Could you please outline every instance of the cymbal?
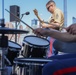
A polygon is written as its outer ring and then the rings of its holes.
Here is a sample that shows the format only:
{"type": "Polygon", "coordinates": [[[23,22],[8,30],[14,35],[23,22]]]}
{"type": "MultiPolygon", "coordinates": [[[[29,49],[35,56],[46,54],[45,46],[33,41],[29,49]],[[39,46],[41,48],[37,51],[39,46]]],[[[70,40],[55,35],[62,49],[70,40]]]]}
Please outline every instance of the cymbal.
{"type": "Polygon", "coordinates": [[[22,34],[30,32],[28,31],[22,30],[9,28],[5,27],[0,27],[0,34],[22,34]]]}

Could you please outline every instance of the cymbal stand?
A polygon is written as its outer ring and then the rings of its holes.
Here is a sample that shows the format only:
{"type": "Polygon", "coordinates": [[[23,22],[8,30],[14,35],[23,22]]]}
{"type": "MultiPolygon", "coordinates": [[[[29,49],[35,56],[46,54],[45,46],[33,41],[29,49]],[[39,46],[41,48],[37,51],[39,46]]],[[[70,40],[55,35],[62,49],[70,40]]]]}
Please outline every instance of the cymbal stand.
{"type": "MultiPolygon", "coordinates": [[[[17,27],[19,26],[20,22],[19,20],[19,24],[18,22],[17,27]]],[[[24,15],[22,15],[20,19],[22,19],[24,15]]]]}
{"type": "MultiPolygon", "coordinates": [[[[17,44],[17,34],[15,34],[15,41],[17,44]]],[[[17,21],[15,21],[15,27],[17,30],[17,21]]]]}
{"type": "MultiPolygon", "coordinates": [[[[7,75],[7,70],[5,66],[5,54],[7,53],[8,41],[8,37],[6,36],[2,33],[0,37],[0,52],[1,56],[0,65],[0,72],[1,74],[0,75],[7,75]]],[[[5,26],[4,21],[4,19],[1,19],[0,22],[1,27],[4,27],[5,26]]]]}
{"type": "MultiPolygon", "coordinates": [[[[5,66],[5,57],[4,59],[6,52],[7,54],[8,41],[8,37],[3,34],[5,33],[1,33],[0,40],[0,51],[1,55],[0,66],[0,72],[1,74],[0,75],[7,75],[7,70],[5,66]]],[[[0,25],[1,27],[5,27],[4,20],[4,0],[2,0],[2,19],[0,21],[0,25]]]]}
{"type": "MultiPolygon", "coordinates": [[[[0,75],[5,75],[7,73],[5,73],[7,69],[5,67],[5,62],[4,64],[5,60],[4,62],[5,59],[4,59],[6,52],[7,54],[8,41],[8,37],[6,36],[2,33],[1,32],[0,41],[0,49],[1,59],[0,68],[1,74],[0,75]]],[[[4,19],[1,19],[0,22],[1,27],[4,27],[5,26],[4,21],[4,19]]]]}

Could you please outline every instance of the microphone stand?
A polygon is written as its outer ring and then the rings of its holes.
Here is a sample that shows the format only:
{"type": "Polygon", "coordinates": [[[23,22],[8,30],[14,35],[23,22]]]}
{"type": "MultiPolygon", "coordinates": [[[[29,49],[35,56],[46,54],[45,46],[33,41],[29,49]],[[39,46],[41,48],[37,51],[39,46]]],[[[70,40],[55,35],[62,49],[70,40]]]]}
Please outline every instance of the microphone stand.
{"type": "MultiPolygon", "coordinates": [[[[19,19],[22,19],[24,15],[22,14],[21,18],[19,19]]],[[[19,26],[20,22],[19,20],[19,24],[18,22],[17,27],[19,26]]]]}
{"type": "Polygon", "coordinates": [[[17,19],[21,21],[21,22],[27,26],[33,31],[34,31],[34,29],[26,23],[19,18],[11,12],[6,9],[5,10],[12,15],[17,19]]]}
{"type": "MultiPolygon", "coordinates": [[[[17,29],[20,23],[20,20],[17,25],[17,22],[16,25],[16,29],[17,29]]],[[[17,34],[15,34],[15,42],[17,42],[17,34]]],[[[19,19],[22,19],[24,15],[22,14],[21,18],[19,19]]],[[[11,40],[13,36],[13,34],[10,39],[11,40]]]]}

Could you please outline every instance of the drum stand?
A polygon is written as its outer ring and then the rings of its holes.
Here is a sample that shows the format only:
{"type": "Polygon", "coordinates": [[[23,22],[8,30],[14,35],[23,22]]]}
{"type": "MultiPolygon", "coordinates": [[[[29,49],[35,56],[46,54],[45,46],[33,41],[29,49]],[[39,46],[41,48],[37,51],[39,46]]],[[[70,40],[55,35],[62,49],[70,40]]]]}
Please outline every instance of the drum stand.
{"type": "MultiPolygon", "coordinates": [[[[0,47],[1,57],[0,66],[0,70],[1,74],[0,75],[7,75],[7,70],[5,66],[5,62],[4,59],[5,61],[4,57],[7,52],[8,42],[8,37],[3,34],[5,33],[1,33],[0,40],[0,47]],[[6,72],[5,73],[5,71],[6,71],[6,72]]],[[[2,0],[2,19],[0,21],[0,25],[2,28],[5,27],[4,20],[4,0],[2,0]]]]}
{"type": "MultiPolygon", "coordinates": [[[[5,65],[5,58],[7,61],[5,54],[7,53],[8,41],[8,37],[4,35],[6,34],[2,32],[1,34],[0,32],[0,75],[8,75],[6,66],[5,65]]],[[[2,0],[2,19],[0,19],[0,28],[4,28],[5,27],[4,20],[4,0],[2,0]]]]}
{"type": "Polygon", "coordinates": [[[25,58],[21,57],[23,58],[17,58],[14,60],[13,73],[18,75],[42,75],[42,69],[45,63],[46,64],[47,62],[51,62],[52,60],[41,58],[43,59],[39,58],[41,59],[37,58],[39,59],[35,58],[25,58]],[[18,70],[18,72],[15,71],[18,69],[14,69],[17,68],[17,65],[19,69],[18,70]],[[18,73],[19,74],[17,74],[17,73],[18,73]]]}
{"type": "Polygon", "coordinates": [[[8,64],[9,65],[13,65],[11,63],[5,55],[4,58],[8,64]]]}
{"type": "MultiPolygon", "coordinates": [[[[5,54],[7,53],[8,41],[8,37],[3,34],[5,33],[2,33],[0,37],[0,51],[1,55],[0,68],[1,74],[0,75],[6,75],[7,74],[7,70],[5,66],[5,54]],[[5,71],[6,71],[6,72],[5,73],[5,71]]],[[[1,28],[2,27],[6,26],[4,24],[4,19],[2,19],[1,21],[0,19],[1,23],[0,21],[1,24],[1,28]]]]}

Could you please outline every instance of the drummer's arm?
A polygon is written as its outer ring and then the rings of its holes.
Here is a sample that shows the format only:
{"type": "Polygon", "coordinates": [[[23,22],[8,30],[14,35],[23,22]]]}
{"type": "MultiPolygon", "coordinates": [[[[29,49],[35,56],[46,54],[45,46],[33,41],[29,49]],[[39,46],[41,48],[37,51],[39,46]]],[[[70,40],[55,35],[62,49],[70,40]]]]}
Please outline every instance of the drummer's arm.
{"type": "Polygon", "coordinates": [[[50,28],[55,29],[59,29],[60,25],[58,22],[53,22],[50,24],[51,23],[46,24],[46,23],[41,24],[43,28],[50,28]]]}
{"type": "Polygon", "coordinates": [[[52,23],[47,25],[48,28],[59,29],[60,25],[58,22],[50,22],[52,23]]]}
{"type": "Polygon", "coordinates": [[[59,40],[67,42],[75,42],[76,40],[76,35],[71,34],[67,32],[61,32],[53,29],[49,29],[51,30],[48,30],[46,34],[47,34],[47,35],[59,40]]]}

